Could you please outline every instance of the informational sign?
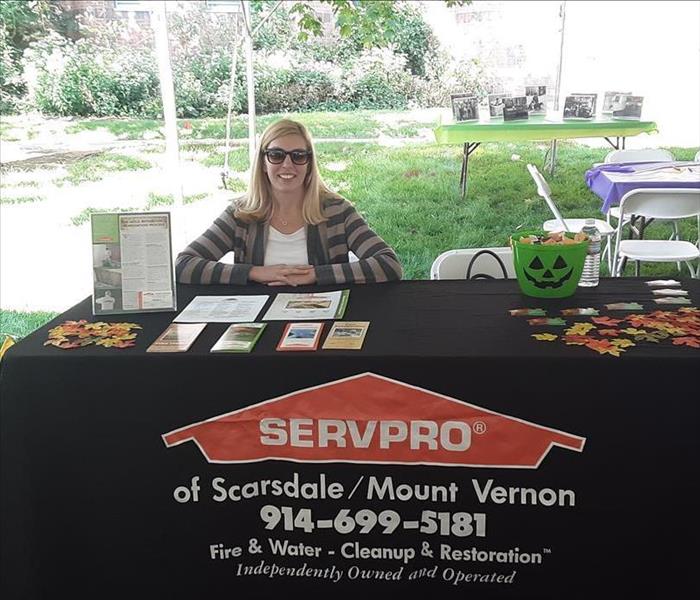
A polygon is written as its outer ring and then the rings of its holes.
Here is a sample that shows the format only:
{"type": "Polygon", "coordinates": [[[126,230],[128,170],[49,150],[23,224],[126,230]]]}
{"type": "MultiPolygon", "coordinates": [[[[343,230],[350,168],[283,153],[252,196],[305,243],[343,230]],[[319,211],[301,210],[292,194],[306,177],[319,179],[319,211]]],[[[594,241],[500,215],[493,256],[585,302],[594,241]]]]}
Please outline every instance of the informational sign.
{"type": "Polygon", "coordinates": [[[526,589],[534,579],[546,581],[560,562],[570,560],[574,549],[564,546],[558,534],[578,508],[576,488],[521,475],[537,472],[552,452],[575,467],[587,441],[583,437],[496,412],[369,372],[261,402],[170,431],[161,436],[167,448],[191,444],[201,456],[201,467],[185,481],[173,481],[170,501],[186,514],[226,507],[225,514],[240,510],[256,516],[245,527],[212,529],[207,556],[213,565],[246,582],[275,577],[278,581],[352,584],[357,579],[401,586],[416,580],[431,580],[445,589],[479,590],[526,589]],[[512,529],[513,521],[528,523],[536,516],[541,534],[528,538],[512,529]],[[237,464],[260,462],[259,477],[240,480],[237,464]],[[267,468],[274,461],[297,463],[271,476],[267,468]],[[337,462],[355,465],[350,471],[341,469],[337,462]],[[401,471],[388,469],[387,465],[404,465],[401,471]]]}
{"type": "Polygon", "coordinates": [[[101,213],[91,215],[93,278],[93,312],[95,316],[115,314],[168,311],[176,310],[176,292],[172,259],[170,213],[101,213]]]}

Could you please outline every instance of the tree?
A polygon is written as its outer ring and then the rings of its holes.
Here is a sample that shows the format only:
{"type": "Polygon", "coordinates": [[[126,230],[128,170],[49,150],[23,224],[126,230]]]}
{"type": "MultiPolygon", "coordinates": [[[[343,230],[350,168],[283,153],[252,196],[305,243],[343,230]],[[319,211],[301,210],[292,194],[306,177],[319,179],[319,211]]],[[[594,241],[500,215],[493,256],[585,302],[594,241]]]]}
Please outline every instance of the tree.
{"type": "MultiPolygon", "coordinates": [[[[341,36],[347,38],[352,36],[356,42],[366,48],[381,47],[396,43],[400,52],[405,54],[413,73],[425,72],[424,56],[411,47],[422,35],[424,42],[423,47],[432,43],[429,38],[430,31],[420,28],[417,22],[417,14],[413,7],[407,8],[406,3],[383,0],[319,0],[324,4],[329,5],[332,9],[337,27],[341,36]],[[414,38],[410,34],[403,35],[404,27],[408,21],[415,27],[414,38]]],[[[248,67],[249,145],[251,165],[255,143],[255,103],[252,65],[254,41],[266,22],[274,17],[283,2],[266,2],[241,0],[248,67]],[[252,18],[253,12],[262,15],[256,25],[252,18]]],[[[310,2],[300,1],[294,4],[289,13],[296,17],[298,29],[298,38],[303,41],[308,40],[310,35],[321,36],[323,32],[323,26],[310,2]]],[[[447,6],[460,6],[471,3],[471,0],[444,0],[447,6]]]]}
{"type": "Polygon", "coordinates": [[[1,0],[0,5],[0,112],[16,110],[20,99],[26,92],[26,86],[22,78],[21,56],[23,52],[31,43],[44,36],[50,31],[54,31],[65,37],[73,39],[79,35],[74,13],[63,8],[56,3],[45,0],[1,0]]]}

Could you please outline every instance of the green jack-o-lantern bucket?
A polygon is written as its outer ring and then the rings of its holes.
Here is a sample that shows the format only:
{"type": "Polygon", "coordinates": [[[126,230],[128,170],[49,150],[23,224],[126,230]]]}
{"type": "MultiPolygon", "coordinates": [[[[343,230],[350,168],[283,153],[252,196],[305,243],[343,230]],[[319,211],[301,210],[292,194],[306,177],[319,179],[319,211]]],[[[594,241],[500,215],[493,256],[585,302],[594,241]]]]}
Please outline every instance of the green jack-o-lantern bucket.
{"type": "MultiPolygon", "coordinates": [[[[543,244],[523,243],[518,240],[531,235],[540,236],[547,236],[544,231],[524,231],[513,234],[511,241],[515,271],[520,288],[525,295],[541,298],[564,298],[574,294],[581,276],[583,269],[588,247],[588,240],[571,244],[543,244]]],[[[574,234],[566,233],[567,237],[573,238],[574,234]]]]}

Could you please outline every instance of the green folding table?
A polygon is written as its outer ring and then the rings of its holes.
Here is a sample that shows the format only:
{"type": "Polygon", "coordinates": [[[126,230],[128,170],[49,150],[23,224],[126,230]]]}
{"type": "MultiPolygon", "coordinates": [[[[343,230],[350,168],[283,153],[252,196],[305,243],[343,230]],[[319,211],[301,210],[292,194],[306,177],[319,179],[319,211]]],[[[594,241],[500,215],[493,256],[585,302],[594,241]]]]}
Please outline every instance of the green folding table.
{"type": "Polygon", "coordinates": [[[443,125],[433,129],[437,144],[464,144],[460,184],[462,198],[466,197],[469,155],[483,142],[554,141],[550,157],[550,170],[553,174],[556,149],[556,140],[565,139],[602,137],[616,149],[625,148],[625,138],[645,132],[650,133],[658,131],[655,121],[600,119],[590,120],[549,120],[542,115],[525,120],[512,121],[494,120],[489,122],[477,121],[443,125]]]}

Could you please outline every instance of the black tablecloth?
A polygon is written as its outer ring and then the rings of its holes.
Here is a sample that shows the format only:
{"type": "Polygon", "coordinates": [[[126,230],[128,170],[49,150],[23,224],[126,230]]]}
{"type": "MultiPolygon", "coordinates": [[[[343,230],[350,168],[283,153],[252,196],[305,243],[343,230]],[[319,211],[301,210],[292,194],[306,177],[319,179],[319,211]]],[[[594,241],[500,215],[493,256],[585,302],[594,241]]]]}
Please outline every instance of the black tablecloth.
{"type": "MultiPolygon", "coordinates": [[[[421,281],[352,287],[345,320],[372,321],[362,351],[275,352],[284,324],[271,321],[251,355],[208,353],[227,325],[210,323],[187,354],[146,354],[146,349],[174,318],[174,313],[115,316],[108,320],[142,324],[135,348],[120,350],[93,346],[67,351],[43,346],[48,328],[67,319],[93,319],[89,298],[10,349],[0,369],[1,482],[0,591],[3,598],[108,597],[182,598],[224,593],[233,598],[324,596],[406,597],[491,598],[692,597],[699,587],[693,572],[699,520],[697,513],[700,413],[697,381],[700,352],[695,348],[640,342],[620,357],[601,356],[587,348],[532,340],[531,332],[556,329],[529,326],[526,318],[508,316],[509,308],[544,307],[552,317],[565,307],[596,307],[611,302],[641,301],[646,312],[659,309],[642,279],[603,280],[597,290],[580,290],[569,300],[539,300],[521,296],[514,281],[450,282],[421,281]],[[582,452],[554,447],[535,468],[456,467],[394,464],[300,463],[275,460],[237,464],[211,464],[193,442],[166,448],[162,434],[251,405],[363,373],[374,374],[529,423],[586,438],[582,452]],[[266,504],[311,510],[313,521],[335,518],[341,510],[395,510],[404,520],[419,519],[422,511],[481,513],[488,520],[484,537],[400,530],[384,535],[378,526],[366,534],[317,527],[265,530],[260,510],[266,504]],[[241,501],[213,501],[210,483],[218,476],[227,484],[290,479],[315,482],[323,475],[346,486],[342,499],[310,500],[265,495],[241,501]],[[392,477],[395,484],[446,486],[454,482],[459,490],[455,501],[348,498],[347,491],[368,478],[392,477]],[[520,501],[519,488],[573,492],[576,504],[547,505],[548,491],[534,503],[520,501]],[[342,545],[356,542],[366,548],[414,549],[416,556],[377,558],[342,545]],[[177,488],[191,486],[195,476],[202,487],[198,502],[176,502],[177,488]],[[287,542],[317,547],[293,556],[274,554],[271,545],[287,542]],[[506,491],[480,502],[476,493],[490,482],[506,491]],[[241,548],[241,557],[219,558],[217,546],[241,548]],[[264,549],[260,555],[250,551],[253,538],[264,549]],[[444,545],[466,552],[443,556],[444,545]],[[489,558],[471,550],[501,552],[489,558]],[[292,570],[272,576],[272,566],[292,570]]],[[[194,295],[272,293],[280,291],[254,287],[179,286],[177,303],[182,309],[194,295]]],[[[696,307],[700,302],[700,281],[683,281],[696,307]]]]}

